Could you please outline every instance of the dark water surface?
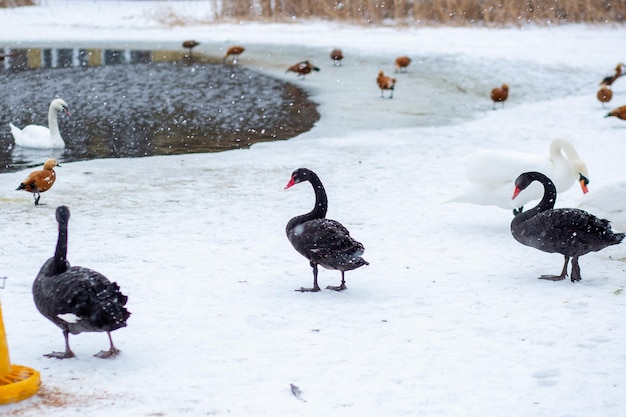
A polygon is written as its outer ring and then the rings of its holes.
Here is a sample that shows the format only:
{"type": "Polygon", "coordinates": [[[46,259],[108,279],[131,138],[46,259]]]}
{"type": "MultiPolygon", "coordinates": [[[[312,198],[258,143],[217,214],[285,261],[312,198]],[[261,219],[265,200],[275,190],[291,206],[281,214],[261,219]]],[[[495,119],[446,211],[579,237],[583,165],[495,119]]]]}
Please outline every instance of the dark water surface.
{"type": "Polygon", "coordinates": [[[242,67],[190,60],[178,53],[147,51],[114,51],[66,49],[29,50],[0,64],[3,110],[0,114],[0,173],[42,164],[46,157],[56,157],[60,162],[105,158],[141,157],[154,155],[211,152],[247,147],[256,142],[288,139],[311,129],[320,116],[314,103],[308,100],[304,91],[294,85],[242,67]],[[62,98],[67,102],[72,113],[71,118],[61,112],[58,117],[60,132],[66,143],[66,149],[53,151],[24,149],[14,146],[9,127],[9,121],[21,128],[29,124],[47,125],[48,104],[55,98],[62,98]],[[33,54],[36,58],[35,69],[25,69],[32,66],[33,54]]]}

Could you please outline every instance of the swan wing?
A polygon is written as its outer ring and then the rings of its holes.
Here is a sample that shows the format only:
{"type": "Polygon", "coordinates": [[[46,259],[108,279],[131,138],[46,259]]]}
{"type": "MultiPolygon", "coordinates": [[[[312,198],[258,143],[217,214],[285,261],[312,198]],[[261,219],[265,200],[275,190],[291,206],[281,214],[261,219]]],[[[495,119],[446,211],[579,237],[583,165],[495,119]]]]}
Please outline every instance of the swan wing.
{"type": "Polygon", "coordinates": [[[610,245],[619,243],[624,236],[620,234],[614,234],[608,220],[599,218],[585,211],[574,208],[549,210],[539,213],[520,224],[520,228],[517,232],[516,239],[528,246],[547,252],[560,253],[567,256],[579,256],[592,251],[598,251],[610,245]]]}
{"type": "Polygon", "coordinates": [[[49,277],[43,282],[34,293],[37,306],[44,315],[56,323],[61,321],[63,325],[68,326],[72,333],[78,333],[82,331],[111,331],[126,325],[125,321],[130,315],[123,306],[127,303],[127,297],[119,291],[119,287],[116,283],[112,283],[104,276],[96,271],[83,267],[75,266],[60,274],[49,277]],[[66,318],[71,317],[71,322],[66,318]]]}
{"type": "Polygon", "coordinates": [[[532,184],[524,190],[514,199],[512,199],[514,188],[514,181],[505,181],[498,183],[483,184],[473,183],[465,186],[460,194],[449,200],[451,202],[462,202],[483,205],[492,205],[507,209],[516,209],[525,205],[531,201],[540,199],[543,194],[543,189],[541,185],[537,183],[532,184]]]}
{"type": "Polygon", "coordinates": [[[475,183],[486,184],[500,183],[509,181],[513,182],[521,173],[531,171],[543,171],[550,166],[549,159],[538,155],[519,152],[491,150],[482,150],[470,154],[462,158],[460,162],[465,168],[468,180],[475,183]]]}
{"type": "Polygon", "coordinates": [[[576,206],[589,211],[594,214],[609,219],[614,226],[618,231],[626,231],[626,179],[623,179],[593,188],[579,200],[576,206]]]}
{"type": "Polygon", "coordinates": [[[599,186],[592,189],[579,200],[578,207],[587,207],[591,210],[598,209],[607,212],[617,212],[626,211],[626,179],[621,180],[599,186]]]}
{"type": "Polygon", "coordinates": [[[296,250],[311,261],[331,269],[350,269],[349,266],[357,267],[367,263],[360,258],[364,251],[364,246],[349,235],[349,231],[340,223],[336,221],[327,219],[316,219],[304,223],[295,227],[288,237],[296,250]]]}
{"type": "Polygon", "coordinates": [[[29,125],[20,130],[16,128],[20,133],[14,132],[12,127],[12,132],[17,146],[31,148],[48,149],[53,148],[53,144],[49,128],[39,125],[29,125]]]}

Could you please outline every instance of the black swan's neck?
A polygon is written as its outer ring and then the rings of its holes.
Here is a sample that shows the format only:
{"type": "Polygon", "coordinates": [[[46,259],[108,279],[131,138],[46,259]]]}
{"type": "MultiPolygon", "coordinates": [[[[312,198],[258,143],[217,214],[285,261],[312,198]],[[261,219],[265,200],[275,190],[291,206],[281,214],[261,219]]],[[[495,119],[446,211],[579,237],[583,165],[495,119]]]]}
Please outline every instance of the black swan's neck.
{"type": "Polygon", "coordinates": [[[67,253],[68,231],[68,227],[67,222],[59,222],[59,231],[57,243],[54,258],[54,273],[56,274],[64,272],[67,268],[67,253]]]}
{"type": "Polygon", "coordinates": [[[314,173],[310,172],[307,179],[311,184],[315,194],[315,207],[308,213],[292,218],[287,225],[287,230],[290,230],[296,226],[305,222],[316,219],[321,219],[326,217],[328,206],[328,201],[326,193],[321,181],[314,173]]]}
{"type": "Polygon", "coordinates": [[[544,194],[540,202],[530,210],[522,212],[516,215],[514,219],[515,222],[521,222],[536,215],[540,212],[553,209],[556,201],[557,193],[556,188],[552,181],[546,176],[538,172],[531,172],[520,175],[522,179],[521,186],[516,181],[516,186],[522,190],[529,186],[532,182],[537,181],[543,185],[544,189],[544,194]]]}

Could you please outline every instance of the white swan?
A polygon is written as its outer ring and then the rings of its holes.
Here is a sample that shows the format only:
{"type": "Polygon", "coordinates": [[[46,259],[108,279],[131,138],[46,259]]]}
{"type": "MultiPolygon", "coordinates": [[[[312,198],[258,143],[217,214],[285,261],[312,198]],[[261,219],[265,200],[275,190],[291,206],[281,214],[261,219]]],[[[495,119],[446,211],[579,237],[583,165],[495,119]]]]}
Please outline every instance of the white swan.
{"type": "Polygon", "coordinates": [[[609,220],[616,230],[622,232],[626,232],[626,179],[619,179],[619,180],[596,187],[591,191],[583,196],[576,205],[580,208],[590,212],[597,216],[609,220]]]}
{"type": "Polygon", "coordinates": [[[524,205],[533,200],[540,199],[543,194],[543,188],[538,182],[534,183],[517,196],[513,201],[511,197],[515,179],[522,173],[532,171],[540,172],[550,178],[555,185],[559,193],[568,190],[576,181],[580,183],[583,193],[587,193],[588,173],[586,165],[580,158],[574,146],[568,141],[564,139],[554,139],[551,144],[549,157],[536,154],[509,151],[487,150],[477,151],[462,158],[460,162],[466,169],[467,178],[472,182],[471,186],[465,187],[463,193],[449,200],[451,202],[464,202],[482,205],[493,205],[507,209],[520,210],[524,205]]]}
{"type": "Polygon", "coordinates": [[[11,132],[14,138],[16,146],[28,148],[48,149],[59,148],[65,148],[65,143],[59,131],[57,116],[58,111],[63,111],[70,116],[69,108],[66,102],[61,99],[55,99],[50,103],[48,115],[48,122],[49,128],[41,125],[29,125],[21,129],[10,123],[11,132]]]}

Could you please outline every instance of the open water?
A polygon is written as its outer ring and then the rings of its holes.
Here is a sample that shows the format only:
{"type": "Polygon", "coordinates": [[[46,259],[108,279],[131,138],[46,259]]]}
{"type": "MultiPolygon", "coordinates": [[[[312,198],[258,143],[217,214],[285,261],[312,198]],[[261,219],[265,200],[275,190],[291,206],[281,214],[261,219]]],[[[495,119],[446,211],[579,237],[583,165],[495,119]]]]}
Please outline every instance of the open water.
{"type": "Polygon", "coordinates": [[[3,87],[3,110],[0,114],[0,173],[42,164],[46,157],[56,157],[60,162],[104,158],[139,157],[155,155],[210,152],[247,147],[256,142],[287,139],[309,130],[320,117],[315,104],[309,100],[303,90],[294,85],[246,68],[192,58],[178,52],[70,49],[13,50],[19,54],[0,63],[0,83],[3,87]],[[72,115],[58,114],[59,127],[67,149],[50,151],[25,149],[14,146],[9,127],[9,121],[21,128],[29,124],[47,125],[48,104],[55,98],[62,98],[68,103],[72,115]]]}

